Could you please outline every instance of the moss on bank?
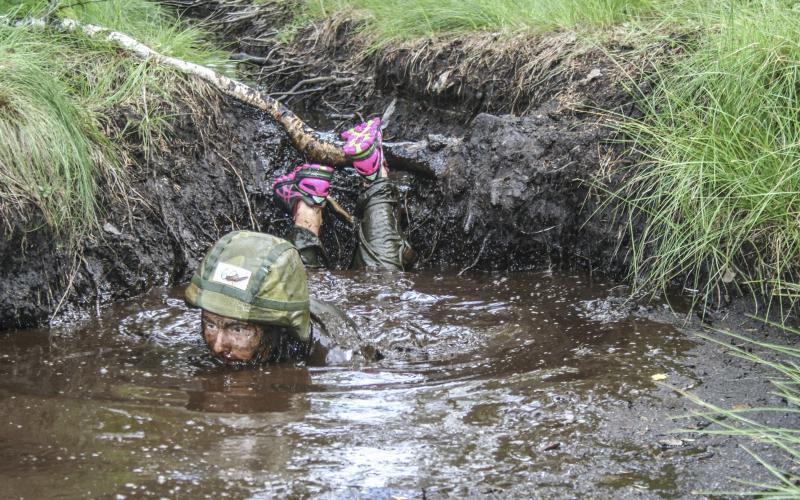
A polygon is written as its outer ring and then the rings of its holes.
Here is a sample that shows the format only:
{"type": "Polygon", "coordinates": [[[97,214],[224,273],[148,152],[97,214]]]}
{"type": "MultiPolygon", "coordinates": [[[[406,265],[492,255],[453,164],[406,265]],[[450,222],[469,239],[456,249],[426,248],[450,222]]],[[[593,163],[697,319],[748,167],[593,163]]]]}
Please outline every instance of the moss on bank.
{"type": "Polygon", "coordinates": [[[79,33],[66,33],[34,27],[13,26],[8,20],[48,15],[69,18],[126,32],[158,50],[181,58],[212,65],[221,65],[226,58],[208,44],[201,30],[183,25],[158,5],[144,0],[110,0],[98,3],[19,1],[0,0],[0,15],[7,16],[6,22],[0,25],[0,213],[8,226],[21,223],[29,229],[45,225],[55,230],[68,242],[97,224],[103,199],[130,196],[126,180],[130,150],[135,147],[151,152],[166,143],[170,117],[177,112],[179,100],[191,101],[191,83],[175,72],[132,57],[107,42],[91,39],[79,33]]]}

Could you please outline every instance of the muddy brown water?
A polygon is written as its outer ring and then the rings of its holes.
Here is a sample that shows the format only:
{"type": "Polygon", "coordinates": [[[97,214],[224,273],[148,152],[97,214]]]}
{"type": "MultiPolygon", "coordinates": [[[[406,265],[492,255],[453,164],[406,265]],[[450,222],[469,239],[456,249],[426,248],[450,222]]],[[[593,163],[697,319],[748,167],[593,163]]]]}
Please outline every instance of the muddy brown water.
{"type": "Polygon", "coordinates": [[[459,496],[525,496],[534,491],[613,494],[633,489],[667,496],[676,489],[676,475],[658,463],[652,449],[625,439],[625,422],[609,422],[616,408],[632,397],[648,398],[653,374],[680,369],[678,359],[691,343],[669,326],[626,316],[603,306],[613,285],[574,275],[544,273],[476,274],[460,277],[453,274],[320,272],[309,277],[316,295],[341,305],[386,356],[382,361],[358,366],[270,366],[259,369],[231,370],[213,365],[199,336],[199,313],[184,306],[180,289],[157,289],[145,297],[110,307],[94,318],[56,328],[13,332],[0,336],[0,483],[5,498],[160,496],[258,498],[306,496],[380,498],[459,496]]]}

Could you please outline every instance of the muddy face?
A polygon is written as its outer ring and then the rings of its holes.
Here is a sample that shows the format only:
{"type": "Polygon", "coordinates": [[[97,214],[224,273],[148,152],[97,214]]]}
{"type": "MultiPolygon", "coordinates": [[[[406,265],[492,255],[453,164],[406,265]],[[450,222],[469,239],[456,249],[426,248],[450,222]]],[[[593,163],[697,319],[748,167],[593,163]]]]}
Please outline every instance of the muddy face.
{"type": "Polygon", "coordinates": [[[218,315],[204,310],[202,314],[202,334],[206,343],[216,358],[226,363],[246,362],[254,359],[261,345],[264,332],[262,328],[254,324],[218,315]]]}

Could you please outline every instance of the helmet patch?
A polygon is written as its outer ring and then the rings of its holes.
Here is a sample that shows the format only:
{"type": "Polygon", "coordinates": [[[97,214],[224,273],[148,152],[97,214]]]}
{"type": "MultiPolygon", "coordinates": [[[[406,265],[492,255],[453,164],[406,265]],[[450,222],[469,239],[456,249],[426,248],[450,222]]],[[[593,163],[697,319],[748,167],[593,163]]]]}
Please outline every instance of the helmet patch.
{"type": "Polygon", "coordinates": [[[219,262],[212,276],[211,281],[234,287],[246,291],[252,274],[249,270],[223,262],[219,262]]]}

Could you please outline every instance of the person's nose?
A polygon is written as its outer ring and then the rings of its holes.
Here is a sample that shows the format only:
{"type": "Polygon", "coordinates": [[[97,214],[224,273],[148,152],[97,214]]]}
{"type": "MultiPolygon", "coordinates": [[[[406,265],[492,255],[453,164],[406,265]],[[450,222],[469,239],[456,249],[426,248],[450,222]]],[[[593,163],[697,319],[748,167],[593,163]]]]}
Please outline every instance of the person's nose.
{"type": "Polygon", "coordinates": [[[216,335],[215,341],[213,347],[213,351],[217,354],[227,354],[230,349],[230,344],[227,339],[227,336],[223,334],[216,335]]]}

